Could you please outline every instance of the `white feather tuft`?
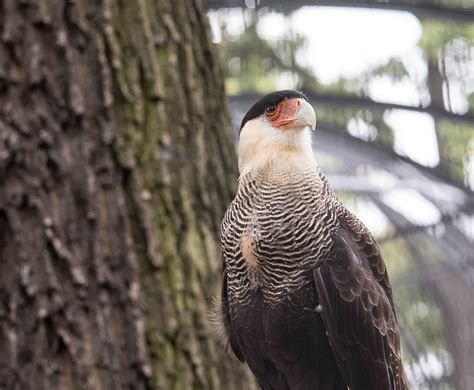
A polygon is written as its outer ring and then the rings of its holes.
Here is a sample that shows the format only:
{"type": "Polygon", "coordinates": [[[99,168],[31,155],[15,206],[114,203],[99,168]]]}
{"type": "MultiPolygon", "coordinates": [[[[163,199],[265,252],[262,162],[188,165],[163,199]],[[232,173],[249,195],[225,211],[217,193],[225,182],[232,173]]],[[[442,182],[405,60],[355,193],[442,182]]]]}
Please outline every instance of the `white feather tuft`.
{"type": "Polygon", "coordinates": [[[222,303],[220,298],[214,297],[212,303],[213,307],[208,314],[208,318],[212,334],[214,338],[220,347],[227,353],[232,356],[234,356],[231,350],[223,318],[224,315],[222,311],[222,303]]]}

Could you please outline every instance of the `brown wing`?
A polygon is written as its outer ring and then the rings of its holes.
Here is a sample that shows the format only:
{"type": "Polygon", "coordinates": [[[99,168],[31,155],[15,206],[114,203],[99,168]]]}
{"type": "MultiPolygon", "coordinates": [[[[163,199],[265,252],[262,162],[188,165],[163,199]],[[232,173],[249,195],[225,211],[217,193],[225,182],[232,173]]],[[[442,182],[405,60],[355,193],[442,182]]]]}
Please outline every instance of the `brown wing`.
{"type": "Polygon", "coordinates": [[[399,390],[408,389],[400,355],[400,346],[399,331],[394,309],[390,284],[383,259],[376,243],[366,228],[351,214],[347,213],[340,220],[340,228],[336,234],[335,243],[327,259],[314,269],[313,273],[321,309],[321,315],[327,331],[328,337],[340,370],[348,386],[353,390],[388,389],[399,390]]]}

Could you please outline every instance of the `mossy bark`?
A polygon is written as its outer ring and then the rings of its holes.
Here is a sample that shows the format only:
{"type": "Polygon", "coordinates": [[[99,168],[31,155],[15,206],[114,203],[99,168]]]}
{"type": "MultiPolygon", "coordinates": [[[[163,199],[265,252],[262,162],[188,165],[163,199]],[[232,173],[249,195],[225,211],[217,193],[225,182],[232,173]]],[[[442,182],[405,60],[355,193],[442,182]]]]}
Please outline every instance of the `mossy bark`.
{"type": "Polygon", "coordinates": [[[0,389],[256,389],[248,371],[221,351],[210,335],[207,314],[220,279],[219,224],[236,184],[236,160],[228,125],[222,79],[210,37],[202,0],[100,0],[2,0],[0,6],[0,389]]]}

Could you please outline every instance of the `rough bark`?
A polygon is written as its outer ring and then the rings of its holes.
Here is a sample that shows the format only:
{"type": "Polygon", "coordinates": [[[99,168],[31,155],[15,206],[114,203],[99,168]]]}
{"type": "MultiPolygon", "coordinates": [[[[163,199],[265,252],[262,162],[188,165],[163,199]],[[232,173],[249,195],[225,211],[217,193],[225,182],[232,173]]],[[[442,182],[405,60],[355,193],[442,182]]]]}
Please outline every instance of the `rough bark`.
{"type": "Polygon", "coordinates": [[[100,0],[2,0],[0,4],[0,389],[234,389],[253,388],[249,373],[219,350],[209,333],[207,315],[220,267],[218,238],[220,221],[236,182],[234,148],[229,135],[221,73],[215,59],[202,1],[100,0]]]}

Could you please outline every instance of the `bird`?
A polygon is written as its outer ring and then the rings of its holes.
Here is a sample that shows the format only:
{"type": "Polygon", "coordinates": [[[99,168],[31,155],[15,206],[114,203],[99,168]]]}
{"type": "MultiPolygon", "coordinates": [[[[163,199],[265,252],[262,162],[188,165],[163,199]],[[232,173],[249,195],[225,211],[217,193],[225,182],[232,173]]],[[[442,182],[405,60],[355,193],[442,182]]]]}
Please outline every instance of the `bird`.
{"type": "Polygon", "coordinates": [[[244,116],[240,126],[238,153],[239,177],[237,193],[226,211],[221,226],[222,266],[222,284],[220,298],[214,314],[224,346],[234,356],[249,367],[263,390],[401,390],[409,389],[400,351],[400,334],[388,274],[379,246],[365,225],[340,202],[317,163],[312,147],[312,132],[316,127],[316,113],[305,94],[291,89],[271,93],[258,100],[244,116]]]}

